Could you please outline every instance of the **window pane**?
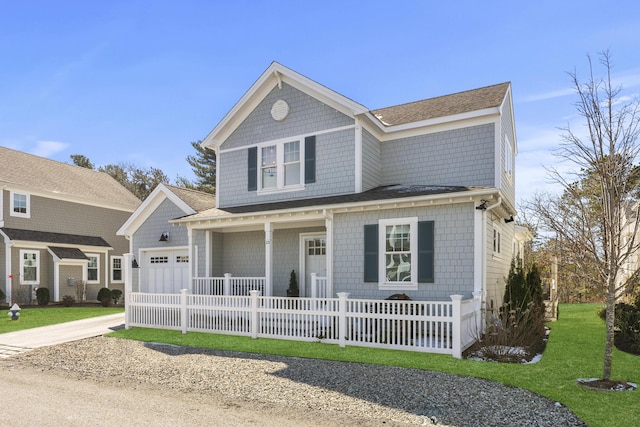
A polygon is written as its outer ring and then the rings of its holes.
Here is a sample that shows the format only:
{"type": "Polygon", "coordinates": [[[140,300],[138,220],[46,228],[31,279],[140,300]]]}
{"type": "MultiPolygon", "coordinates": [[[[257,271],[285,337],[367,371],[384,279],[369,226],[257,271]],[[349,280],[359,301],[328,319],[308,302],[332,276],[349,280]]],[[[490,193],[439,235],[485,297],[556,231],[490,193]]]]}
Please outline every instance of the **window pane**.
{"type": "Polygon", "coordinates": [[[386,254],[386,277],[388,282],[411,281],[411,254],[386,254]]]}
{"type": "Polygon", "coordinates": [[[276,146],[270,146],[262,148],[261,153],[262,157],[261,158],[262,162],[261,166],[262,170],[262,188],[273,188],[277,186],[277,163],[276,146]]]}
{"type": "Polygon", "coordinates": [[[27,202],[26,195],[20,194],[14,194],[13,198],[14,202],[13,211],[16,213],[27,213],[27,202]]]}
{"type": "Polygon", "coordinates": [[[401,252],[410,251],[410,227],[407,223],[407,225],[395,225],[386,227],[386,252],[401,252]]]}
{"type": "Polygon", "coordinates": [[[284,163],[299,162],[300,160],[300,156],[299,141],[296,141],[284,144],[284,163]]]}
{"type": "Polygon", "coordinates": [[[122,271],[120,270],[114,270],[113,273],[113,279],[114,281],[118,281],[122,280],[122,271]]]}
{"type": "Polygon", "coordinates": [[[290,185],[300,184],[300,163],[295,163],[293,164],[285,165],[285,186],[290,185]]]}

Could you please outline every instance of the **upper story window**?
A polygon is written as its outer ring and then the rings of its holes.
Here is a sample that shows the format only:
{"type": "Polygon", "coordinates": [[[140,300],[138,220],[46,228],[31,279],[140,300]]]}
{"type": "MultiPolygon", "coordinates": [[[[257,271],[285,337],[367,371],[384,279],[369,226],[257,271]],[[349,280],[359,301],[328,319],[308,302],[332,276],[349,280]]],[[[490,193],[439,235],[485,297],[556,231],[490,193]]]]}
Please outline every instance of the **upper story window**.
{"type": "Polygon", "coordinates": [[[514,160],[513,149],[509,140],[505,134],[504,141],[504,172],[509,178],[513,178],[513,166],[514,160]]]}
{"type": "Polygon", "coordinates": [[[97,283],[99,280],[99,255],[95,254],[87,254],[88,259],[89,257],[87,276],[87,283],[97,283]]]}
{"type": "Polygon", "coordinates": [[[305,184],[315,183],[316,171],[315,167],[316,161],[315,136],[310,136],[296,140],[281,141],[248,148],[248,191],[275,191],[301,188],[305,184]]]}
{"type": "Polygon", "coordinates": [[[261,148],[260,152],[261,178],[261,189],[278,189],[301,184],[300,140],[271,145],[261,148]]]}
{"type": "Polygon", "coordinates": [[[13,192],[13,190],[10,194],[10,215],[13,216],[26,218],[30,218],[30,197],[28,194],[13,192]]]}
{"type": "Polygon", "coordinates": [[[493,237],[492,241],[493,251],[494,255],[500,255],[501,253],[501,243],[502,245],[501,239],[502,241],[501,231],[498,227],[494,225],[493,232],[493,237]]]}
{"type": "Polygon", "coordinates": [[[35,250],[20,250],[20,270],[21,268],[20,284],[29,285],[39,285],[39,276],[40,270],[39,255],[39,251],[35,250]]]}

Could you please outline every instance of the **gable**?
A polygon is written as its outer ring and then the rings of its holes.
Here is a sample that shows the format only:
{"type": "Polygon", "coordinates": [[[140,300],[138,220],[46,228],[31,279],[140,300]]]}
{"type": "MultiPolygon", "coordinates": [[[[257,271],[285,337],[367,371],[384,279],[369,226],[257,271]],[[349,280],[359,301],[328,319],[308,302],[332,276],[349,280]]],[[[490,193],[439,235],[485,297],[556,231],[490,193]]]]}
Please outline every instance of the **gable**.
{"type": "Polygon", "coordinates": [[[223,143],[219,147],[220,151],[230,150],[253,144],[284,139],[305,134],[310,134],[351,125],[354,125],[354,118],[350,117],[302,91],[284,83],[279,87],[274,87],[223,143]],[[286,103],[287,112],[285,118],[281,120],[275,120],[272,111],[277,103],[286,103]]]}

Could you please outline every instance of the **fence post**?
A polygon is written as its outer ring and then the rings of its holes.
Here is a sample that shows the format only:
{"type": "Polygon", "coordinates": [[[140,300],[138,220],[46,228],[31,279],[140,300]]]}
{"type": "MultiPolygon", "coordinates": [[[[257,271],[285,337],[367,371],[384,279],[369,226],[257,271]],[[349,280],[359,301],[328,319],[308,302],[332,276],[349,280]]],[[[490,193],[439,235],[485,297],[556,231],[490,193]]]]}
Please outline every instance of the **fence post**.
{"type": "Polygon", "coordinates": [[[180,304],[181,306],[181,322],[182,334],[187,334],[188,326],[188,318],[187,299],[187,295],[188,289],[182,289],[181,292],[180,304]]]}
{"type": "Polygon", "coordinates": [[[450,295],[452,302],[452,356],[461,360],[462,356],[462,325],[461,306],[463,295],[450,295]]]}
{"type": "Polygon", "coordinates": [[[251,304],[250,319],[250,326],[251,336],[254,340],[258,338],[259,325],[258,306],[258,297],[261,291],[255,290],[251,290],[250,293],[251,304]]]}
{"type": "Polygon", "coordinates": [[[311,298],[318,298],[317,276],[317,273],[311,273],[311,298]]]}
{"type": "Polygon", "coordinates": [[[338,329],[339,337],[339,347],[346,347],[347,323],[347,300],[349,296],[349,292],[338,292],[337,295],[339,299],[339,306],[338,321],[339,325],[338,329]]]}
{"type": "Polygon", "coordinates": [[[131,303],[132,279],[132,270],[133,254],[127,253],[123,254],[124,258],[123,262],[124,262],[123,268],[124,272],[124,297],[125,311],[125,329],[131,329],[131,312],[132,308],[131,303]]]}
{"type": "Polygon", "coordinates": [[[223,295],[228,296],[232,295],[231,292],[231,273],[225,273],[224,275],[223,294],[223,295]]]}

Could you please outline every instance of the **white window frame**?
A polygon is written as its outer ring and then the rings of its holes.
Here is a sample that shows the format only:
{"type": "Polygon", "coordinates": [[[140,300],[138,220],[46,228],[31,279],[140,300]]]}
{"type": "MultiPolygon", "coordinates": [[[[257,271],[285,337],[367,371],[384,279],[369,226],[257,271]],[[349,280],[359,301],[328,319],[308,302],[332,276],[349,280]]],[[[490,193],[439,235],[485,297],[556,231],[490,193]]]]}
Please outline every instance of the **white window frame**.
{"type": "Polygon", "coordinates": [[[406,218],[380,219],[378,223],[379,233],[378,231],[379,257],[379,290],[418,290],[418,217],[408,217],[406,218]],[[392,226],[409,225],[409,234],[410,248],[408,252],[411,260],[410,265],[411,270],[410,281],[391,281],[387,280],[387,271],[386,230],[388,226],[392,226]]]}
{"type": "Polygon", "coordinates": [[[29,250],[25,249],[20,251],[20,285],[40,285],[40,250],[29,250]],[[35,254],[35,270],[36,268],[35,280],[25,280],[24,277],[25,260],[24,257],[25,254],[35,254]]]}
{"type": "Polygon", "coordinates": [[[508,137],[505,134],[504,141],[504,172],[508,178],[513,179],[513,168],[514,160],[513,149],[510,142],[508,137]]]}
{"type": "Polygon", "coordinates": [[[111,283],[123,283],[124,281],[124,257],[122,256],[111,256],[110,267],[110,278],[111,283]],[[120,262],[120,268],[117,270],[120,270],[120,279],[115,279],[114,277],[114,273],[117,269],[116,270],[113,262],[117,260],[121,261],[120,262]]]}
{"type": "Polygon", "coordinates": [[[90,262],[91,260],[87,263],[87,283],[90,284],[95,284],[100,283],[100,255],[98,254],[93,254],[87,253],[86,256],[91,259],[91,258],[96,258],[96,279],[94,280],[90,280],[89,278],[90,262]]]}
{"type": "Polygon", "coordinates": [[[496,256],[501,256],[502,244],[502,230],[494,223],[493,227],[492,238],[492,247],[493,255],[496,256]]]}
{"type": "Polygon", "coordinates": [[[25,218],[30,218],[31,209],[30,208],[30,195],[27,193],[10,191],[10,205],[9,212],[10,216],[25,218]],[[19,212],[15,212],[15,196],[25,196],[25,205],[26,213],[19,212]]]}
{"type": "Polygon", "coordinates": [[[298,190],[304,188],[304,178],[305,174],[304,167],[304,156],[305,138],[289,138],[281,140],[269,142],[258,145],[258,193],[269,193],[298,190]],[[265,188],[263,180],[263,170],[274,166],[263,164],[263,149],[274,146],[276,153],[276,162],[275,166],[276,182],[275,186],[265,188]],[[299,178],[298,183],[286,185],[285,180],[285,168],[295,164],[299,164],[299,178]],[[297,143],[299,156],[297,161],[285,163],[285,146],[291,143],[297,143]]]}

